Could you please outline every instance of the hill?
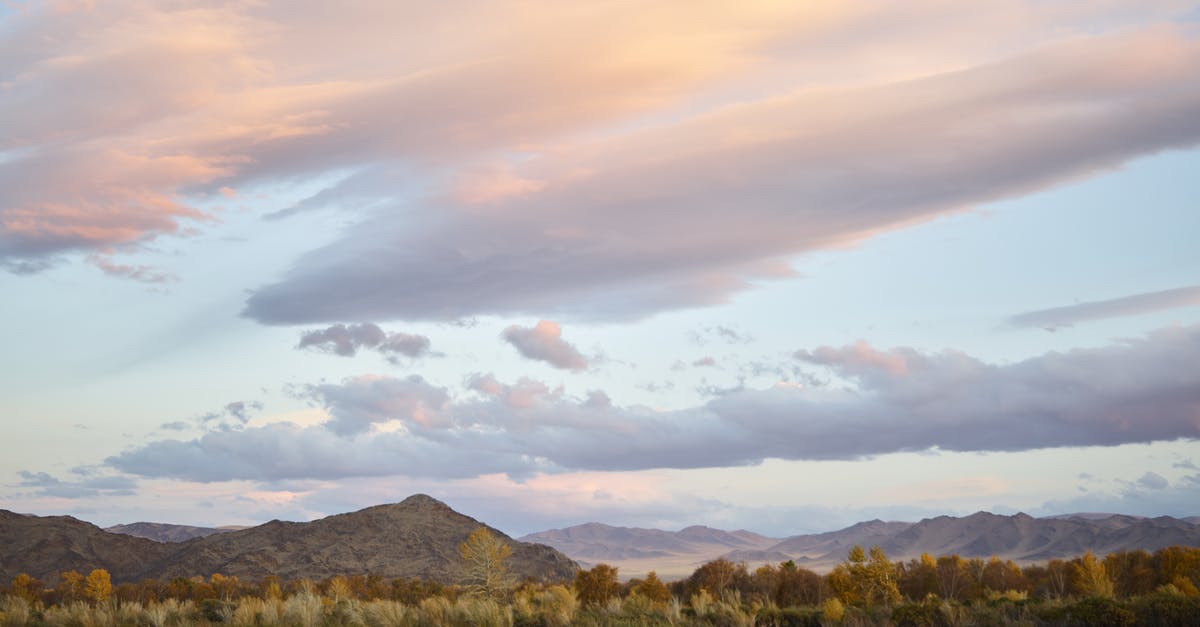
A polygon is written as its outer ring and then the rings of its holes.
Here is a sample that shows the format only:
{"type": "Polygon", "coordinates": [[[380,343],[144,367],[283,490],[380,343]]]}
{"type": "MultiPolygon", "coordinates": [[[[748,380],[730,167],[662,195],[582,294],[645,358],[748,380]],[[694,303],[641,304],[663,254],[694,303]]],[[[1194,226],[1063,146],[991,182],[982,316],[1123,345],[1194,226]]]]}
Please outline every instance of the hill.
{"type": "MultiPolygon", "coordinates": [[[[337,575],[374,574],[387,578],[416,577],[445,582],[455,582],[459,574],[458,546],[483,523],[456,512],[442,502],[424,495],[415,495],[397,504],[383,505],[303,523],[274,521],[251,528],[206,536],[179,543],[164,543],[105,531],[93,525],[67,517],[32,517],[0,511],[0,578],[6,581],[21,571],[50,582],[63,570],[106,568],[118,582],[220,573],[253,580],[272,574],[288,579],[303,578],[319,579],[337,575]]],[[[513,552],[508,565],[515,576],[557,581],[573,577],[577,565],[563,554],[547,546],[518,542],[490,527],[491,532],[510,543],[513,552]]]]}
{"type": "Polygon", "coordinates": [[[104,568],[120,580],[131,580],[167,556],[171,550],[169,545],[131,536],[107,533],[95,525],[67,516],[38,517],[0,510],[0,581],[7,583],[19,573],[24,572],[48,583],[56,580],[59,573],[70,570],[77,570],[85,574],[94,568],[104,568]]]}
{"type": "Polygon", "coordinates": [[[215,528],[148,522],[138,522],[127,524],[117,525],[104,528],[106,532],[127,535],[153,540],[159,542],[182,542],[196,538],[239,530],[246,527],[229,527],[215,528]]]}

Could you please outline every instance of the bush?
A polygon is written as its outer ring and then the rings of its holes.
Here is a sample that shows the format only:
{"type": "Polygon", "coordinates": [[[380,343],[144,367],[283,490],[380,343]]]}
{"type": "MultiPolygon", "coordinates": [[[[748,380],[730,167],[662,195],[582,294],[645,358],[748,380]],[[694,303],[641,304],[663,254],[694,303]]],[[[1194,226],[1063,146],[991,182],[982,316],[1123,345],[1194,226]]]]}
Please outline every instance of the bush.
{"type": "Polygon", "coordinates": [[[1161,591],[1132,600],[1129,604],[1131,610],[1136,618],[1137,624],[1149,627],[1190,627],[1197,624],[1200,619],[1200,597],[1189,597],[1177,593],[1173,594],[1166,591],[1161,591]]]}
{"type": "Polygon", "coordinates": [[[771,604],[758,609],[755,624],[762,627],[822,627],[820,610],[810,607],[792,607],[780,608],[771,604]]]}
{"type": "Polygon", "coordinates": [[[908,604],[895,607],[891,615],[891,619],[897,627],[936,627],[943,624],[938,606],[930,604],[908,604]]]}
{"type": "Polygon", "coordinates": [[[203,618],[211,622],[224,623],[232,622],[234,612],[237,605],[229,601],[213,598],[202,600],[198,605],[198,611],[203,618]]]}
{"type": "Polygon", "coordinates": [[[1120,627],[1131,626],[1135,624],[1135,617],[1133,613],[1114,600],[1101,597],[1094,597],[1081,600],[1065,608],[1064,624],[1072,626],[1087,627],[1120,627]]]}

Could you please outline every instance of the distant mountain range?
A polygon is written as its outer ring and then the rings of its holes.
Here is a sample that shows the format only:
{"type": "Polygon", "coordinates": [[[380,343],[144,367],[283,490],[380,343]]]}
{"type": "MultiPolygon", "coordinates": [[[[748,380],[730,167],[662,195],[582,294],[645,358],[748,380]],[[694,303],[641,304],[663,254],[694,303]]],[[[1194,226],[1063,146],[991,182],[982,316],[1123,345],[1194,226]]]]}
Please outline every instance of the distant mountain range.
{"type": "MultiPolygon", "coordinates": [[[[118,582],[220,573],[254,580],[270,574],[289,579],[361,574],[454,581],[459,569],[457,547],[481,523],[426,495],[415,495],[397,504],[383,505],[303,523],[274,521],[251,528],[214,528],[139,522],[102,529],[70,517],[39,517],[0,510],[0,581],[7,581],[22,571],[51,582],[61,571],[106,568],[118,582]]],[[[1072,557],[1090,550],[1100,555],[1124,549],[1154,550],[1171,545],[1200,546],[1200,518],[1140,517],[1113,514],[1087,513],[1038,518],[1022,514],[1008,516],[981,512],[965,517],[940,516],[915,522],[865,521],[837,531],[773,538],[743,530],[727,531],[696,525],[677,531],[621,527],[593,523],[529,534],[515,541],[493,528],[492,532],[512,544],[511,570],[518,576],[550,580],[571,579],[577,567],[605,563],[619,567],[622,578],[641,576],[652,569],[665,578],[684,578],[703,563],[722,557],[754,566],[790,560],[821,573],[844,560],[851,545],[881,546],[892,560],[906,560],[924,553],[986,558],[993,556],[1025,563],[1072,557]]]]}
{"type": "Polygon", "coordinates": [[[243,526],[231,526],[215,528],[161,523],[143,522],[129,523],[104,528],[104,531],[153,540],[159,542],[182,542],[193,539],[248,528],[243,526]]]}
{"type": "MultiPolygon", "coordinates": [[[[107,531],[70,517],[37,517],[0,510],[0,581],[8,581],[22,571],[50,583],[62,572],[73,569],[85,573],[94,568],[106,568],[116,582],[210,575],[215,572],[255,580],[271,574],[287,579],[320,579],[336,575],[375,574],[386,578],[415,577],[446,582],[458,580],[460,569],[458,546],[483,523],[458,513],[440,501],[424,495],[415,495],[398,504],[384,505],[304,523],[274,521],[254,527],[197,537],[181,542],[161,542],[107,531]]],[[[515,541],[496,529],[491,532],[509,543],[513,552],[508,564],[513,575],[544,580],[565,580],[573,577],[578,565],[552,547],[515,541]]],[[[164,529],[166,538],[179,536],[164,529]]]]}
{"type": "Polygon", "coordinates": [[[722,557],[754,566],[791,560],[809,569],[824,571],[845,560],[850,546],[880,546],[892,560],[906,560],[927,552],[934,555],[955,554],[965,557],[998,557],[1024,563],[1077,556],[1090,550],[1102,555],[1123,549],[1143,549],[1151,551],[1170,545],[1200,546],[1200,519],[1148,518],[1109,514],[1085,514],[1038,518],[1022,514],[1008,516],[981,512],[965,517],[940,516],[915,523],[872,520],[832,532],[771,538],[744,531],[729,532],[703,527],[691,527],[677,532],[608,526],[594,523],[525,535],[520,540],[552,545],[585,566],[602,562],[619,567],[622,577],[641,576],[652,569],[666,578],[685,577],[703,563],[722,557]]]}

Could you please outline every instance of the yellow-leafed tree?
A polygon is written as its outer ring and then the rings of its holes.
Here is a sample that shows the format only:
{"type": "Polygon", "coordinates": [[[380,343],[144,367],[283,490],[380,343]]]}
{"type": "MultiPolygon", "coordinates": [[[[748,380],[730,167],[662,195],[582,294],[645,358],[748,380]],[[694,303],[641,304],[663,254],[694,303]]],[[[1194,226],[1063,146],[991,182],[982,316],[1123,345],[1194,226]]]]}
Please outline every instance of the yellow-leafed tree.
{"type": "Polygon", "coordinates": [[[112,592],[112,585],[110,575],[105,569],[95,569],[90,572],[85,581],[84,586],[84,595],[90,600],[96,603],[101,603],[108,599],[112,592]]]}
{"type": "Polygon", "coordinates": [[[467,539],[459,547],[459,552],[463,561],[464,583],[471,592],[493,600],[500,600],[508,593],[513,583],[508,570],[507,560],[511,555],[511,547],[493,534],[485,527],[481,526],[469,535],[467,539]]]}

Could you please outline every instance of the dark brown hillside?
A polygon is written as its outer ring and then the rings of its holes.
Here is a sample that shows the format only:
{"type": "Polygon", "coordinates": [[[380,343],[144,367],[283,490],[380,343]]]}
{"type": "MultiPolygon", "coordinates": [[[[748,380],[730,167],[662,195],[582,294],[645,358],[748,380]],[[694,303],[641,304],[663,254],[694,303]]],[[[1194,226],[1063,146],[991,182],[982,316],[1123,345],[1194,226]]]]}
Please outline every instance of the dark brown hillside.
{"type": "MultiPolygon", "coordinates": [[[[443,503],[425,495],[415,495],[398,504],[383,505],[305,523],[273,522],[243,530],[214,535],[175,545],[177,551],[141,575],[163,579],[179,576],[206,575],[216,572],[253,580],[273,574],[286,579],[303,578],[319,579],[339,575],[372,574],[387,577],[416,577],[453,583],[459,576],[460,560],[457,547],[483,523],[454,511],[443,503]]],[[[556,581],[573,577],[577,566],[568,557],[547,546],[518,542],[489,527],[492,532],[511,544],[510,570],[517,576],[556,581]]]]}
{"type": "Polygon", "coordinates": [[[170,550],[168,546],[146,539],[108,533],[96,526],[68,516],[39,517],[18,514],[0,509],[0,581],[7,582],[22,571],[52,585],[62,571],[76,570],[85,574],[96,568],[106,569],[118,580],[130,580],[164,557],[170,550]]]}

